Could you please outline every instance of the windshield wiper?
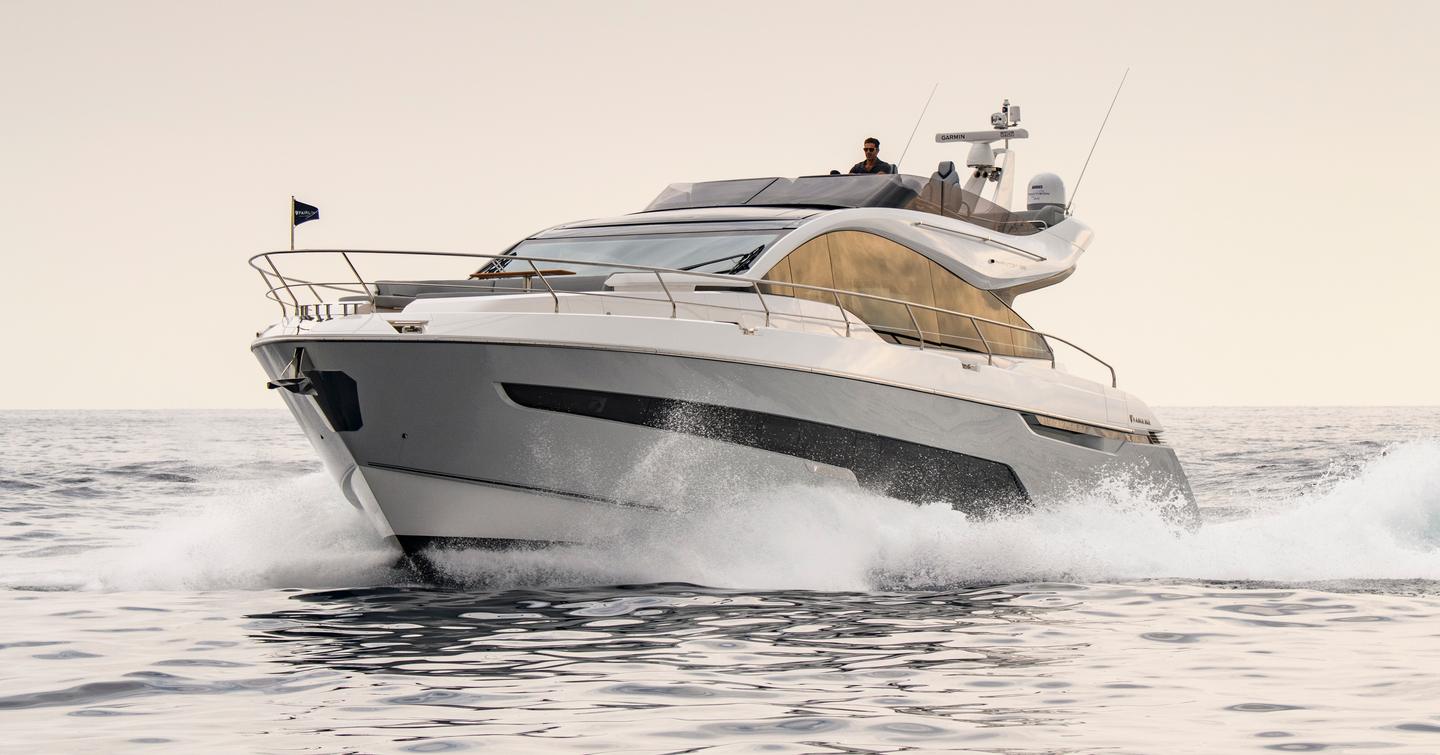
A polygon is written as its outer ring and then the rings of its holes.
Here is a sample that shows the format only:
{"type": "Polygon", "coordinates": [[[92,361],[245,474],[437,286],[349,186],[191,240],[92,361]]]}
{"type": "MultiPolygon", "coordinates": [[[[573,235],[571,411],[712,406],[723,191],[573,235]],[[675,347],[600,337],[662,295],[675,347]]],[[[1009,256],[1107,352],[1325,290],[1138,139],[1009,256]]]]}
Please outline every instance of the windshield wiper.
{"type": "Polygon", "coordinates": [[[678,269],[684,271],[691,271],[709,265],[734,259],[738,261],[729,269],[724,274],[733,274],[747,268],[764,249],[766,245],[762,244],[751,250],[686,266],[678,269]]]}
{"type": "MultiPolygon", "coordinates": [[[[497,258],[492,258],[489,262],[476,271],[477,273],[500,272],[513,260],[497,258]]],[[[517,243],[508,249],[501,253],[501,257],[512,257],[516,256],[517,243]]]]}

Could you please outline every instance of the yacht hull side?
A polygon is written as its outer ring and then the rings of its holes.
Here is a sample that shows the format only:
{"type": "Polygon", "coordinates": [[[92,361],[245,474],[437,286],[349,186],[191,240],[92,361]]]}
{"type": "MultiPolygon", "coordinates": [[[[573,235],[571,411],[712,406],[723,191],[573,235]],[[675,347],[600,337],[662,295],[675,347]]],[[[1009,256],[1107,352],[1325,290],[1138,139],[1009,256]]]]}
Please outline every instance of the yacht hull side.
{"type": "Polygon", "coordinates": [[[253,348],[272,380],[285,376],[303,348],[302,365],[317,378],[312,394],[279,391],[347,497],[409,551],[442,540],[499,546],[598,541],[680,514],[692,500],[724,500],[794,484],[854,486],[912,501],[946,501],[970,514],[981,515],[1054,501],[1103,477],[1122,475],[1161,494],[1189,496],[1188,485],[1171,448],[1123,441],[1104,451],[1038,434],[1019,411],[890,385],[762,365],[610,349],[466,341],[293,337],[260,341],[253,348]]]}

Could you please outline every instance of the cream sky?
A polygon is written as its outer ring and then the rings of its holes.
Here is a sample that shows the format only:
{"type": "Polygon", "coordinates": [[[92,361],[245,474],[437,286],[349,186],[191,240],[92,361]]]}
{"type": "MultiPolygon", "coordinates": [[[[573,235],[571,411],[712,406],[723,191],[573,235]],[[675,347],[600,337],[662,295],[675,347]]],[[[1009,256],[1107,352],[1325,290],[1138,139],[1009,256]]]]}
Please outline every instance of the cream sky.
{"type": "Polygon", "coordinates": [[[964,160],[962,151],[933,143],[934,132],[983,128],[1003,97],[1022,105],[1031,140],[1018,146],[1020,178],[1048,169],[1073,183],[1124,68],[1132,71],[1074,208],[1098,236],[1074,277],[1055,288],[1021,297],[1016,307],[1037,327],[1071,338],[1116,364],[1122,386],[1153,404],[1438,404],[1440,247],[1433,228],[1440,200],[1439,3],[884,2],[826,3],[132,2],[0,1],[0,262],[8,311],[0,408],[278,407],[247,347],[256,330],[277,316],[245,258],[287,245],[288,195],[319,205],[323,219],[299,228],[300,246],[494,251],[553,223],[639,210],[670,181],[819,173],[855,162],[864,136],[880,137],[883,157],[896,159],[933,84],[940,87],[903,166],[926,175],[940,159],[964,160]]]}

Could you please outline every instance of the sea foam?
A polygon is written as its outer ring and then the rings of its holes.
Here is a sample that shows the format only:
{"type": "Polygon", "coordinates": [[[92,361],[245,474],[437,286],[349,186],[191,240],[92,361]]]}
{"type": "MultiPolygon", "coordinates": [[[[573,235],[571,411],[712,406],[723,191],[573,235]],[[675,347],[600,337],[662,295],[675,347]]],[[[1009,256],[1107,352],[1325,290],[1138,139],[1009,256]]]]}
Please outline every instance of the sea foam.
{"type": "MultiPolygon", "coordinates": [[[[1440,579],[1440,441],[1416,441],[1389,448],[1347,479],[1328,481],[1310,493],[1254,511],[1251,515],[1187,528],[1175,520],[1172,501],[1155,499],[1116,479],[1075,494],[1060,504],[998,519],[970,519],[942,504],[918,506],[871,494],[832,487],[791,487],[686,506],[680,512],[608,544],[514,553],[443,552],[434,557],[451,576],[476,585],[505,586],[583,582],[689,582],[719,587],[834,590],[935,589],[980,583],[1048,581],[1100,582],[1166,578],[1298,582],[1329,580],[1440,579]]],[[[1251,501],[1221,501],[1227,509],[1247,507],[1251,501]]]]}
{"type": "MultiPolygon", "coordinates": [[[[436,551],[431,556],[448,579],[473,588],[493,589],[566,585],[671,582],[754,589],[873,590],[940,589],[986,583],[1053,581],[1095,582],[1161,579],[1308,582],[1332,580],[1440,580],[1440,440],[1419,440],[1391,446],[1344,479],[1330,479],[1291,499],[1259,506],[1245,499],[1200,502],[1216,510],[1252,509],[1251,514],[1187,527],[1175,521],[1172,501],[1156,499],[1116,479],[1026,513],[991,519],[970,519],[942,504],[917,505],[834,485],[791,485],[756,491],[715,483],[715,474],[737,474],[714,459],[686,460],[677,448],[663,448],[627,484],[661,490],[674,504],[669,512],[603,543],[530,551],[436,551]],[[664,474],[665,487],[655,488],[650,476],[664,474]],[[682,485],[688,462],[700,465],[682,485]]],[[[181,506],[122,536],[122,545],[85,552],[10,563],[0,585],[45,589],[242,589],[377,584],[415,579],[412,574],[392,568],[397,555],[368,521],[344,501],[327,475],[313,473],[234,485],[181,506]]]]}

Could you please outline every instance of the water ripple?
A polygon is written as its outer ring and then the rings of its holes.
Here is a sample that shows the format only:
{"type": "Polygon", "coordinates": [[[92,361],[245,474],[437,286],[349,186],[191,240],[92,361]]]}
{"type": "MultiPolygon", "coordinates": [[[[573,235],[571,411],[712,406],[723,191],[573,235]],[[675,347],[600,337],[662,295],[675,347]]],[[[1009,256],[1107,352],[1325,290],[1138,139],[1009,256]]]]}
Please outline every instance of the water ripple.
{"type": "Polygon", "coordinates": [[[418,585],[389,567],[395,556],[319,471],[314,453],[284,413],[0,413],[0,676],[0,716],[8,740],[48,751],[253,751],[394,752],[506,751],[700,751],[1081,753],[1438,750],[1440,718],[1433,709],[1440,600],[1440,443],[1440,410],[1205,410],[1174,412],[1170,437],[1190,470],[1206,522],[1197,532],[1178,532],[1149,517],[1144,501],[1102,496],[1012,520],[973,523],[945,513],[796,489],[765,503],[789,518],[766,519],[763,508],[717,512],[752,525],[747,538],[690,537],[632,543],[597,554],[534,553],[513,572],[484,572],[504,560],[473,559],[483,577],[448,588],[418,585]],[[722,589],[662,580],[712,581],[727,585],[776,585],[776,589],[722,589]],[[610,570],[625,559],[645,569],[610,570]]]}

